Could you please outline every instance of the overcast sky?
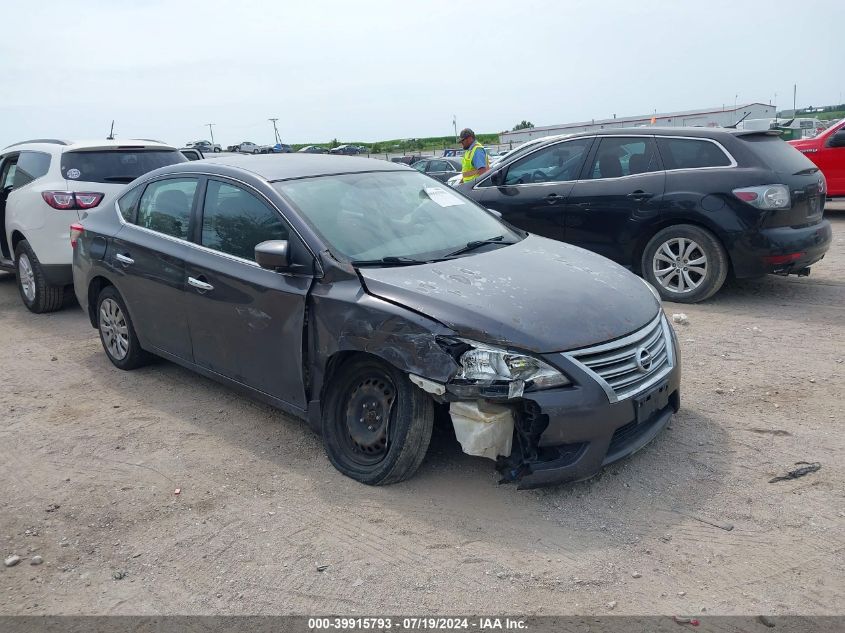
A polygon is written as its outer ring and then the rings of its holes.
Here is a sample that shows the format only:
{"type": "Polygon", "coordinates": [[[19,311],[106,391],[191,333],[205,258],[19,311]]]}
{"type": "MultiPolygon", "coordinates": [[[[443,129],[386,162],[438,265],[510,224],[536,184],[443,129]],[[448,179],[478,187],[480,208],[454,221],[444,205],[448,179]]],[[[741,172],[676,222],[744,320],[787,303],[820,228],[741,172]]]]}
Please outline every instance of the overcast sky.
{"type": "Polygon", "coordinates": [[[791,108],[793,82],[798,84],[798,106],[841,103],[845,89],[845,0],[757,1],[597,0],[593,1],[487,0],[472,3],[455,0],[310,0],[297,2],[190,0],[19,2],[0,0],[0,146],[34,137],[104,138],[113,118],[117,137],[151,137],[177,144],[209,136],[205,123],[213,122],[215,140],[225,145],[247,140],[268,144],[274,139],[269,117],[276,117],[284,142],[363,141],[452,134],[452,119],[479,132],[501,132],[525,118],[538,125],[715,106],[758,101],[791,108]]]}

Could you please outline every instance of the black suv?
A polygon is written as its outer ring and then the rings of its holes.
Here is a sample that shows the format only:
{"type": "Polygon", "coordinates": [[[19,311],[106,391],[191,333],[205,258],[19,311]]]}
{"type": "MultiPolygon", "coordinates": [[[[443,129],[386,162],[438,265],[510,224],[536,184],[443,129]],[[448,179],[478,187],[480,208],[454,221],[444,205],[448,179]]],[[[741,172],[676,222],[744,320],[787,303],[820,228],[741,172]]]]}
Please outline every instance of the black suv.
{"type": "Polygon", "coordinates": [[[551,139],[494,167],[488,175],[455,187],[484,206],[500,212],[505,220],[522,229],[590,249],[637,271],[656,287],[665,300],[690,303],[706,299],[719,290],[729,273],[740,279],[768,274],[809,274],[809,266],[823,258],[831,242],[831,227],[823,217],[826,188],[824,176],[812,162],[778,137],[779,132],[692,128],[609,129],[551,139]]]}

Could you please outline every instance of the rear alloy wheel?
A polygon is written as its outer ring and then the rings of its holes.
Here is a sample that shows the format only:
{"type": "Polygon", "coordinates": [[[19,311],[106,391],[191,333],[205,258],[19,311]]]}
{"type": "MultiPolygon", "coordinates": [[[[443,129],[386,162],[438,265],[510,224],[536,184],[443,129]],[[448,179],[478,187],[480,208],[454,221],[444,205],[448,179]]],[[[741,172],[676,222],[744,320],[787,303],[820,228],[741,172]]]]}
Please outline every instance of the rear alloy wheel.
{"type": "Polygon", "coordinates": [[[48,283],[45,277],[38,258],[26,240],[22,240],[15,248],[16,268],[19,292],[25,306],[33,313],[43,313],[55,311],[62,307],[64,298],[64,286],[55,286],[48,283]]]}
{"type": "Polygon", "coordinates": [[[725,251],[715,236],[706,230],[694,225],[676,225],[661,230],[647,244],[641,262],[643,276],[657,289],[663,299],[670,301],[684,303],[694,303],[707,299],[720,289],[724,282],[728,271],[728,263],[725,251]]]}
{"type": "Polygon", "coordinates": [[[378,360],[363,357],[349,361],[341,366],[333,377],[323,406],[322,432],[325,449],[332,464],[342,473],[365,484],[381,485],[399,482],[412,476],[424,459],[430,441],[434,415],[433,402],[429,396],[410,383],[405,375],[378,360]]]}
{"type": "Polygon", "coordinates": [[[133,370],[149,361],[149,356],[141,347],[127,310],[121,296],[113,286],[107,286],[101,291],[97,301],[97,325],[104,351],[112,363],[121,370],[133,370]]]}

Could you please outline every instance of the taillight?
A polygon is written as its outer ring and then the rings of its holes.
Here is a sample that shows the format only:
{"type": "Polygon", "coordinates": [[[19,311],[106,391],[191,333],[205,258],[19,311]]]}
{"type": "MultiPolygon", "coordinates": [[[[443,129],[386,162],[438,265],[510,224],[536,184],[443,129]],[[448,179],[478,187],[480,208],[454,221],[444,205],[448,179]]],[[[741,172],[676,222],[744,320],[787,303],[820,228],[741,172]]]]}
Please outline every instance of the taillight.
{"type": "Polygon", "coordinates": [[[70,226],[70,241],[72,248],[75,248],[79,239],[84,233],[84,227],[80,224],[75,223],[70,226]]]}
{"type": "Polygon", "coordinates": [[[739,199],[757,208],[764,209],[785,209],[791,207],[791,201],[789,189],[786,185],[776,184],[753,187],[749,187],[733,190],[733,194],[739,199]]]}
{"type": "Polygon", "coordinates": [[[90,209],[96,207],[102,200],[105,194],[96,192],[78,192],[56,191],[46,191],[42,193],[42,197],[46,203],[54,209],[63,210],[77,209],[84,210],[90,209]]]}

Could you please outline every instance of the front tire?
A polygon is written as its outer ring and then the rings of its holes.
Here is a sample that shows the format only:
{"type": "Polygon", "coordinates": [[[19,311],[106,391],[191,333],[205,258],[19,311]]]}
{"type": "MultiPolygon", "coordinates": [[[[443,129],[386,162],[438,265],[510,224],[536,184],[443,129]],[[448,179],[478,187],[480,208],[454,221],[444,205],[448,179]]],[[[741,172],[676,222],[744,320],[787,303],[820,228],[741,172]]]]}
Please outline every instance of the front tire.
{"type": "Polygon", "coordinates": [[[97,326],[104,350],[110,361],[118,368],[124,370],[131,370],[146,364],[150,358],[149,354],[141,348],[130,317],[120,293],[112,286],[107,286],[100,293],[97,300],[97,326]]]}
{"type": "Polygon", "coordinates": [[[321,421],[324,446],[330,461],[344,475],[368,485],[384,485],[400,482],[412,476],[423,461],[430,442],[434,416],[434,405],[430,397],[412,384],[403,373],[377,359],[361,357],[349,361],[341,366],[335,374],[327,391],[321,421]]]}
{"type": "Polygon", "coordinates": [[[682,224],[664,228],[652,237],[646,246],[642,256],[641,265],[642,274],[658,291],[664,300],[682,303],[695,303],[708,299],[722,287],[727,276],[729,267],[728,258],[724,248],[713,233],[696,225],[682,224]]]}
{"type": "Polygon", "coordinates": [[[32,248],[26,240],[22,240],[15,248],[17,283],[20,295],[25,306],[33,313],[45,313],[55,311],[62,307],[64,299],[64,286],[58,286],[50,285],[47,281],[40,263],[32,248]]]}

